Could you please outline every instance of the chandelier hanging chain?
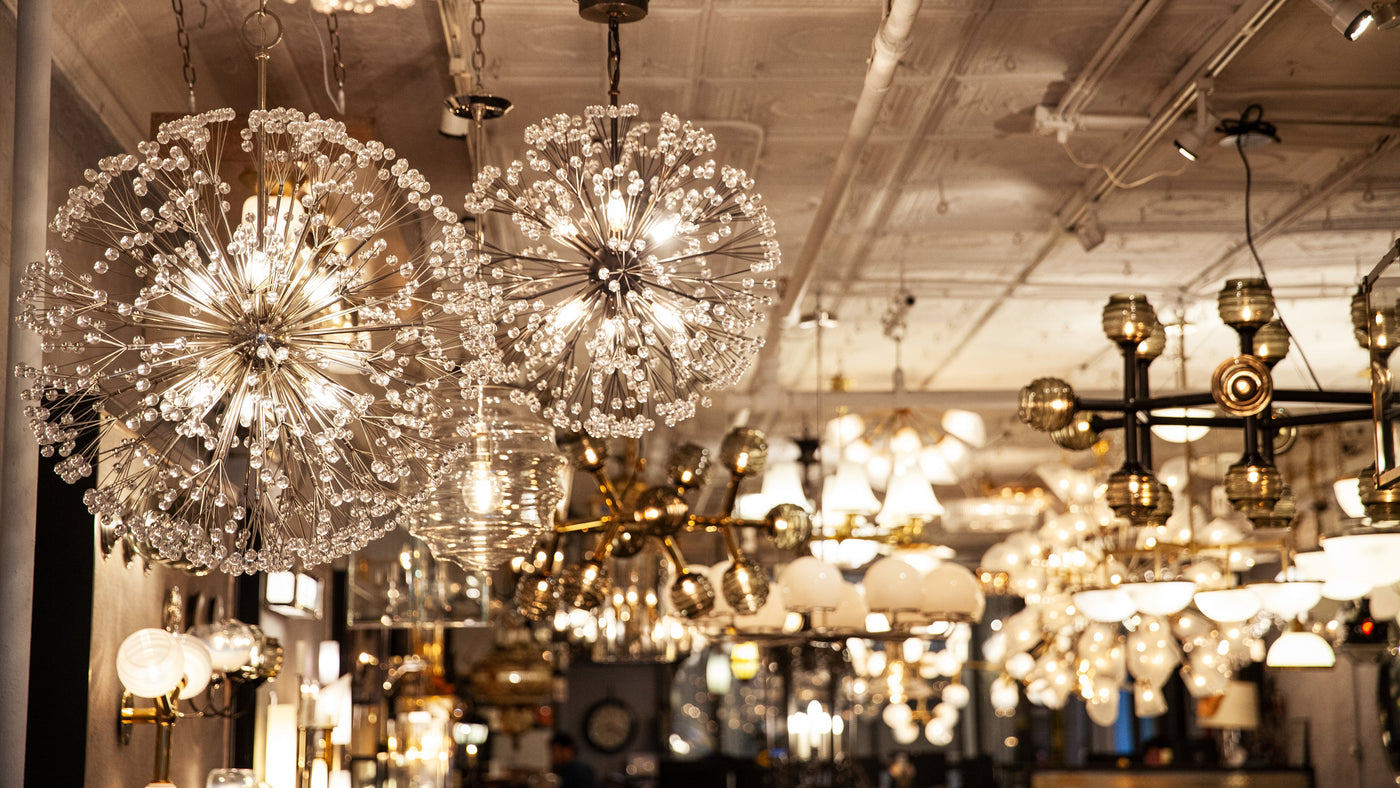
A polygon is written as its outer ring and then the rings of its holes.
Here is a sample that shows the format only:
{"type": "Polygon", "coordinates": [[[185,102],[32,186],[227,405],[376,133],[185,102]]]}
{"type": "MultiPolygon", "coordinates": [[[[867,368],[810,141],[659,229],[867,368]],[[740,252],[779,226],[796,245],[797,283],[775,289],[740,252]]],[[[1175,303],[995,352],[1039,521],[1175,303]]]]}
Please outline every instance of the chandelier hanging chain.
{"type": "Polygon", "coordinates": [[[180,48],[183,60],[183,76],[188,89],[188,106],[191,113],[196,112],[196,98],[195,94],[196,72],[192,62],[190,40],[185,25],[183,0],[172,0],[172,7],[175,16],[177,28],[177,41],[180,48]]]}
{"type": "MultiPolygon", "coordinates": [[[[245,42],[257,50],[254,56],[257,68],[258,111],[266,111],[267,63],[270,58],[270,50],[282,41],[283,31],[279,16],[267,10],[267,0],[258,0],[258,7],[245,18],[242,29],[245,42]]],[[[257,226],[264,229],[267,225],[267,185],[265,181],[265,133],[260,125],[255,135],[256,207],[257,226]]],[[[259,231],[256,242],[259,252],[265,252],[266,234],[259,231]]]]}
{"type": "Polygon", "coordinates": [[[337,87],[337,95],[336,108],[339,113],[344,114],[345,108],[345,93],[346,71],[342,53],[338,22],[338,16],[333,12],[326,15],[326,23],[331,46],[331,56],[333,72],[337,87]]]}
{"type": "MultiPolygon", "coordinates": [[[[614,16],[608,20],[608,54],[607,65],[609,80],[609,96],[611,108],[619,107],[621,58],[620,36],[618,19],[614,16]]],[[[612,163],[616,165],[620,156],[621,143],[619,129],[619,117],[615,111],[610,120],[611,130],[612,163]]]]}
{"type": "Polygon", "coordinates": [[[471,59],[471,63],[473,71],[473,89],[478,91],[482,89],[483,83],[482,73],[486,64],[486,60],[483,48],[483,38],[485,30],[485,23],[482,11],[483,0],[473,0],[473,10],[474,14],[471,26],[471,31],[474,42],[474,48],[471,59]]]}

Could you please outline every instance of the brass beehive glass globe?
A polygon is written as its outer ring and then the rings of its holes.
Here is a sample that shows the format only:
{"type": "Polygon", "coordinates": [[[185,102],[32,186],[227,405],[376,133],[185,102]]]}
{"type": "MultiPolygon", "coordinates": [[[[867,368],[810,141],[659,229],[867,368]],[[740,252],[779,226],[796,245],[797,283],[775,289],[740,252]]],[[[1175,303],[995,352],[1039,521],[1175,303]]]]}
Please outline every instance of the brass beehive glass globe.
{"type": "Polygon", "coordinates": [[[1019,392],[1018,415],[1021,421],[1037,431],[1048,432],[1067,427],[1075,417],[1075,395],[1071,385],[1059,378],[1037,378],[1019,392]]]}
{"type": "Polygon", "coordinates": [[[1104,332],[1110,341],[1117,343],[1140,343],[1149,338],[1158,322],[1155,311],[1143,293],[1119,293],[1111,296],[1102,313],[1102,324],[1104,332]]]}
{"type": "Polygon", "coordinates": [[[1218,312],[1222,322],[1236,329],[1262,327],[1275,317],[1274,301],[1270,288],[1264,279],[1254,278],[1228,279],[1217,297],[1218,312]]]}

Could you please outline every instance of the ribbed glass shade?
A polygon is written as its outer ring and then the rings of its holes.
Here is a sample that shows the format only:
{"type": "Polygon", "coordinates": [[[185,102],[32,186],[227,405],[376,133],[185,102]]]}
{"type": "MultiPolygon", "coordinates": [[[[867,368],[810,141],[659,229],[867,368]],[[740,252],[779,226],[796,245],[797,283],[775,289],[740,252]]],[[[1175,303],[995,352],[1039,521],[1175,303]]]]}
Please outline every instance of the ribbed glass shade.
{"type": "Polygon", "coordinates": [[[1260,598],[1247,588],[1227,589],[1197,592],[1194,599],[1197,608],[1207,617],[1217,622],[1242,622],[1254,616],[1261,609],[1260,598]]]}
{"type": "Polygon", "coordinates": [[[1218,311],[1222,322],[1234,328],[1251,327],[1262,327],[1273,319],[1275,313],[1273,296],[1265,280],[1256,278],[1229,279],[1217,296],[1218,311]]]}
{"type": "Polygon", "coordinates": [[[183,653],[183,684],[179,693],[180,698],[189,699],[199,695],[209,683],[212,673],[212,664],[210,651],[203,641],[191,634],[176,634],[176,638],[183,653]]]}
{"type": "Polygon", "coordinates": [[[1121,293],[1112,295],[1102,311],[1102,324],[1104,332],[1109,340],[1116,343],[1123,342],[1139,343],[1149,337],[1158,321],[1155,311],[1148,301],[1145,295],[1138,293],[1121,293]]]}
{"type": "Polygon", "coordinates": [[[1253,346],[1254,354],[1271,367],[1275,365],[1286,357],[1291,347],[1290,335],[1280,320],[1274,319],[1262,327],[1257,331],[1253,340],[1253,346]]]}
{"type": "Polygon", "coordinates": [[[170,693],[178,686],[184,673],[184,652],[175,636],[165,630],[156,628],[145,628],[137,631],[124,640],[119,648],[116,659],[117,674],[122,684],[133,696],[148,698],[158,698],[170,693]]]}
{"type": "Polygon", "coordinates": [[[565,459],[555,446],[552,428],[524,406],[511,403],[509,388],[487,387],[480,402],[482,422],[478,422],[477,401],[465,402],[459,418],[441,428],[462,441],[460,458],[441,481],[424,491],[424,508],[412,518],[411,532],[428,545],[436,557],[451,560],[466,568],[490,571],[518,556],[525,556],[539,537],[552,526],[553,510],[564,494],[565,459]]]}
{"type": "Polygon", "coordinates": [[[1078,610],[1093,621],[1103,623],[1121,622],[1136,613],[1136,606],[1128,592],[1121,588],[1082,590],[1073,594],[1073,601],[1078,610]]]}
{"type": "Polygon", "coordinates": [[[1269,649],[1266,658],[1266,665],[1270,667],[1305,668],[1330,668],[1336,663],[1335,652],[1327,641],[1314,633],[1302,631],[1289,631],[1282,634],[1269,649]]]}

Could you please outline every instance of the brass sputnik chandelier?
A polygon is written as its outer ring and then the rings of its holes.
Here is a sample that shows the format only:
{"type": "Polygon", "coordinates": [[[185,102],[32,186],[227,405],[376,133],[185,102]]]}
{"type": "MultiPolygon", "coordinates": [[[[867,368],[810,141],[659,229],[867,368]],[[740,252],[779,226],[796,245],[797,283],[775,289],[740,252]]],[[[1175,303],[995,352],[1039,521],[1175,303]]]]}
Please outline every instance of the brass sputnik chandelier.
{"type": "Polygon", "coordinates": [[[482,168],[465,206],[471,213],[508,215],[522,240],[518,245],[480,244],[480,265],[503,296],[501,343],[508,366],[526,383],[525,401],[562,431],[585,432],[595,437],[639,437],[654,427],[656,417],[673,426],[709,404],[708,393],[734,385],[747,370],[763,341],[757,330],[777,284],[769,273],[781,261],[773,223],[745,171],[710,160],[717,143],[712,135],[667,113],[656,126],[636,122],[637,106],[619,103],[620,64],[619,24],[645,17],[645,0],[583,0],[579,5],[583,18],[608,24],[610,105],[589,107],[582,116],[556,115],[526,129],[526,161],[482,168]]]}
{"type": "Polygon", "coordinates": [[[479,286],[463,228],[421,174],[380,142],[353,140],[341,123],[290,109],[264,109],[266,62],[282,28],[263,0],[243,25],[258,62],[260,106],[240,125],[229,108],[166,122],[136,153],[104,158],[58,212],[52,226],[66,240],[86,243],[82,258],[65,260],[54,250],[29,267],[21,293],[20,326],[40,335],[46,363],[18,368],[30,423],[43,454],[63,457],[56,470],[69,483],[98,472],[98,484],[84,499],[103,526],[151,545],[163,557],[234,573],[317,565],[350,552],[403,523],[417,501],[400,490],[405,480],[430,478],[453,437],[433,432],[459,388],[496,377],[501,369],[491,333],[477,328],[493,312],[488,289],[479,286]],[[243,203],[220,169],[233,145],[249,157],[256,173],[256,193],[243,203]]]}
{"type": "Polygon", "coordinates": [[[716,592],[708,577],[688,566],[675,541],[682,530],[720,531],[731,563],[720,578],[721,593],[727,605],[741,614],[755,614],[768,599],[770,585],[765,571],[746,555],[735,532],[740,528],[762,528],[780,549],[795,549],[807,541],[811,531],[810,514],[800,506],[785,503],[774,507],[763,520],[744,520],[730,516],[744,478],[762,471],[768,446],[762,432],[742,427],[730,432],[721,445],[720,462],[730,475],[721,516],[705,516],[693,513],[685,496],[707,484],[712,467],[708,451],[691,443],[678,446],[668,461],[666,483],[648,488],[633,503],[625,499],[606,472],[607,444],[583,435],[567,436],[561,443],[577,468],[594,476],[608,512],[601,520],[556,526],[556,535],[522,567],[515,595],[523,616],[538,622],[554,612],[559,600],[581,610],[594,610],[604,601],[611,587],[610,558],[637,555],[647,538],[660,541],[673,571],[669,594],[671,612],[686,619],[706,615],[716,604],[716,592]],[[599,532],[584,560],[561,568],[555,567],[560,533],[599,532]]]}

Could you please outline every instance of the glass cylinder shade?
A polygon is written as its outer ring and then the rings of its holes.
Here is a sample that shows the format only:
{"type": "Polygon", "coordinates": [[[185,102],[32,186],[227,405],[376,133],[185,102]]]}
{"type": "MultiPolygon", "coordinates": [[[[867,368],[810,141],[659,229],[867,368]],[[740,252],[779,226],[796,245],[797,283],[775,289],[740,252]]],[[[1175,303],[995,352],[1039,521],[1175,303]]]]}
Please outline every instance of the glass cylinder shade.
{"type": "Polygon", "coordinates": [[[1138,612],[1153,615],[1170,615],[1181,611],[1191,603],[1196,590],[1196,583],[1189,581],[1157,581],[1149,582],[1121,584],[1119,588],[1126,590],[1131,598],[1138,612]]]}
{"type": "Polygon", "coordinates": [[[206,781],[205,788],[257,788],[258,784],[257,774],[253,769],[239,768],[220,768],[209,771],[206,781]]]}
{"type": "Polygon", "coordinates": [[[922,579],[921,610],[926,616],[972,622],[980,621],[985,610],[985,596],[975,574],[963,566],[950,561],[945,561],[926,572],[922,579]]]}
{"type": "Polygon", "coordinates": [[[251,628],[242,622],[232,619],[225,619],[208,624],[199,625],[191,628],[190,633],[202,640],[210,652],[212,667],[220,671],[235,671],[249,662],[254,645],[254,637],[251,628]]]}
{"type": "Polygon", "coordinates": [[[1121,622],[1136,613],[1136,606],[1128,591],[1121,588],[1096,589],[1080,591],[1073,594],[1073,602],[1077,609],[1092,621],[1103,623],[1121,622]]]}
{"type": "Polygon", "coordinates": [[[788,610],[807,612],[814,610],[834,610],[840,602],[841,588],[841,572],[836,566],[809,556],[802,556],[789,563],[779,574],[779,585],[788,610]]]}
{"type": "MultiPolygon", "coordinates": [[[[409,534],[397,532],[357,551],[348,563],[347,625],[352,629],[407,628],[438,626],[453,628],[485,626],[489,619],[490,577],[484,572],[465,569],[454,561],[435,558],[427,544],[409,534]]],[[[528,599],[525,590],[539,577],[536,564],[530,563],[517,584],[518,601],[523,605],[528,599]]],[[[551,612],[557,587],[546,583],[540,603],[548,605],[551,612]]],[[[545,567],[553,558],[544,548],[529,558],[545,567]]]]}
{"type": "Polygon", "coordinates": [[[551,527],[554,509],[563,496],[566,461],[554,444],[553,429],[524,406],[511,403],[511,388],[485,387],[478,401],[464,401],[458,419],[441,426],[447,437],[461,441],[457,459],[446,471],[442,479],[425,490],[423,508],[414,516],[410,531],[429,546],[435,556],[459,563],[465,568],[492,571],[518,556],[525,556],[538,538],[551,527]]]}
{"type": "Polygon", "coordinates": [[[874,612],[891,613],[920,610],[922,595],[921,583],[923,575],[911,565],[899,558],[891,556],[877,561],[866,570],[862,583],[865,590],[865,597],[870,610],[874,612]]]}
{"type": "Polygon", "coordinates": [[[736,428],[727,433],[722,442],[720,455],[721,463],[730,473],[738,475],[748,475],[759,474],[763,472],[767,456],[767,442],[764,433],[758,430],[749,428],[736,428]]]}
{"type": "Polygon", "coordinates": [[[1314,668],[1331,668],[1336,662],[1335,652],[1327,641],[1314,633],[1302,631],[1287,631],[1282,634],[1268,650],[1265,664],[1269,667],[1314,668]]]}
{"type": "Polygon", "coordinates": [[[1143,293],[1120,293],[1112,295],[1102,311],[1102,325],[1105,334],[1110,341],[1117,343],[1140,343],[1149,337],[1158,321],[1155,311],[1143,293]]]}
{"type": "Polygon", "coordinates": [[[1260,598],[1247,588],[1232,588],[1218,590],[1197,592],[1194,599],[1197,608],[1207,617],[1217,622],[1242,622],[1254,616],[1261,609],[1260,598]]]}
{"type": "Polygon", "coordinates": [[[1236,329],[1251,327],[1256,329],[1265,325],[1274,318],[1275,313],[1273,296],[1265,280],[1257,278],[1228,279],[1217,297],[1218,312],[1222,322],[1236,329]]]}
{"type": "Polygon", "coordinates": [[[1293,581],[1291,582],[1263,583],[1250,584],[1249,588],[1258,596],[1263,610],[1286,619],[1293,619],[1309,610],[1321,601],[1324,583],[1316,581],[1293,581]]]}
{"type": "Polygon", "coordinates": [[[162,629],[146,628],[137,631],[126,638],[119,648],[116,659],[117,674],[122,684],[133,696],[148,698],[161,698],[177,688],[184,674],[184,652],[176,636],[162,629]]]}

